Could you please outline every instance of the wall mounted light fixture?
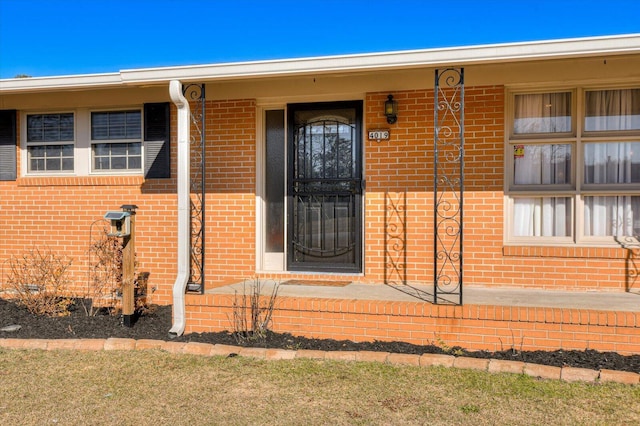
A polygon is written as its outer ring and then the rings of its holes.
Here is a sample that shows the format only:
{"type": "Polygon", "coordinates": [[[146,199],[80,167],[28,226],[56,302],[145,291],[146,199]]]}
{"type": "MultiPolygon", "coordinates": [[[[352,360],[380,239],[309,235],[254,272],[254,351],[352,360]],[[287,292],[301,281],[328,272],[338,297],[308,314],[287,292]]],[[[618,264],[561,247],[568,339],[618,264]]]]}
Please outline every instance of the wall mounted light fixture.
{"type": "Polygon", "coordinates": [[[386,116],[388,124],[392,124],[396,123],[397,119],[398,106],[398,102],[393,99],[393,95],[390,94],[384,104],[384,115],[386,116]]]}

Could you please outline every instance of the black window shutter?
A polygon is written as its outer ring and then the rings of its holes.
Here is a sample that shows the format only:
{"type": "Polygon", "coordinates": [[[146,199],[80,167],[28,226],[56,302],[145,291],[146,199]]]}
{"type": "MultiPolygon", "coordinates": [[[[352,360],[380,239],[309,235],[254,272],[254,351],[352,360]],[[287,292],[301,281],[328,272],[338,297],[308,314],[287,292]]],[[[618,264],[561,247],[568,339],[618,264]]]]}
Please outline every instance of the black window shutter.
{"type": "Polygon", "coordinates": [[[169,103],[149,103],[144,105],[144,129],[145,151],[145,178],[170,178],[170,107],[169,103]]]}
{"type": "Polygon", "coordinates": [[[16,110],[0,110],[0,181],[12,181],[17,179],[16,140],[17,142],[16,129],[16,110]]]}

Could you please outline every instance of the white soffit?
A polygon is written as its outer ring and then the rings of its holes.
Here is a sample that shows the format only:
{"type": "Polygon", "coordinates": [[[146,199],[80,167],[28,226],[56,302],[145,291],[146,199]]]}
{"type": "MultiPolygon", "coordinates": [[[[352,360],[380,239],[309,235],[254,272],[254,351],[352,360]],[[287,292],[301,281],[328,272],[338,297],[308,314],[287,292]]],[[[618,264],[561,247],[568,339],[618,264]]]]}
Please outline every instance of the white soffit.
{"type": "Polygon", "coordinates": [[[530,61],[548,59],[574,58],[636,53],[640,53],[640,34],[625,35],[486,45],[377,53],[277,60],[244,62],[122,70],[118,73],[12,79],[0,80],[0,92],[33,91],[59,89],[84,89],[132,84],[137,85],[167,83],[173,79],[188,81],[236,80],[243,78],[367,71],[467,65],[530,61]]]}
{"type": "Polygon", "coordinates": [[[39,77],[4,79],[0,80],[0,93],[4,92],[25,91],[37,91],[51,89],[81,89],[97,87],[122,86],[122,78],[120,73],[106,73],[104,74],[91,74],[67,76],[39,77]]]}

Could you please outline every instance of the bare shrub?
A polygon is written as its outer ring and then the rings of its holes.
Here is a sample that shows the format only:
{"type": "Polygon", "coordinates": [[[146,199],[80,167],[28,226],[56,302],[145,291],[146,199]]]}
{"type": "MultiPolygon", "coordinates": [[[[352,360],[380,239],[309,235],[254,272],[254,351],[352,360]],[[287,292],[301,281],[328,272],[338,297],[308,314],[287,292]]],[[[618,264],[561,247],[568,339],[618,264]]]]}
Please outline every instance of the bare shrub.
{"type": "MultiPolygon", "coordinates": [[[[123,248],[122,239],[108,234],[108,228],[103,226],[100,230],[98,238],[91,242],[88,252],[89,259],[88,282],[85,297],[91,301],[83,305],[88,316],[94,316],[99,312],[106,309],[110,314],[115,315],[121,311],[121,298],[123,286],[123,248]]],[[[148,273],[134,274],[135,309],[140,313],[150,312],[147,296],[148,273]]],[[[137,270],[137,262],[134,261],[134,269],[137,270]]]]}
{"type": "Polygon", "coordinates": [[[265,338],[271,324],[273,312],[276,305],[279,283],[274,282],[271,292],[268,296],[263,296],[262,291],[263,283],[257,278],[252,281],[246,279],[243,283],[243,291],[240,296],[236,290],[234,296],[234,300],[232,306],[232,317],[229,318],[233,329],[233,335],[238,343],[250,340],[261,340],[265,338]],[[249,292],[247,292],[247,285],[249,285],[249,292]]]}
{"type": "Polygon", "coordinates": [[[42,251],[37,247],[17,257],[9,258],[9,272],[7,282],[8,287],[16,292],[16,301],[27,308],[31,313],[39,315],[56,316],[67,315],[69,306],[73,303],[73,299],[64,293],[68,288],[70,283],[68,276],[68,270],[72,263],[72,260],[55,255],[49,249],[42,251]]]}
{"type": "Polygon", "coordinates": [[[122,244],[120,239],[116,237],[108,235],[107,227],[102,227],[98,239],[91,242],[88,252],[89,258],[88,285],[85,297],[91,301],[88,307],[86,303],[83,305],[87,314],[93,316],[102,309],[107,309],[110,313],[115,313],[118,302],[117,294],[122,284],[122,244]]]}

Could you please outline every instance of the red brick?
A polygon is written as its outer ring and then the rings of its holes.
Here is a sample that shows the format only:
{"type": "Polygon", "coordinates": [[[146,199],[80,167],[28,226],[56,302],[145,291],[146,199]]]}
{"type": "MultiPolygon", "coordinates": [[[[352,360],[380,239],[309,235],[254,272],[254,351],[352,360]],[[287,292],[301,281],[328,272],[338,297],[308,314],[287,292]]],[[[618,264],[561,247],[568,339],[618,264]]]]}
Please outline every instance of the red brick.
{"type": "Polygon", "coordinates": [[[47,350],[75,350],[79,342],[79,339],[52,339],[48,341],[47,350]]]}
{"type": "Polygon", "coordinates": [[[77,349],[83,351],[99,351],[104,350],[104,346],[106,342],[106,339],[80,339],[76,348],[77,349]]]}
{"type": "MultiPolygon", "coordinates": [[[[28,339],[4,338],[6,339],[0,339],[0,347],[3,347],[13,349],[21,349],[24,347],[25,343],[29,341],[28,339]]],[[[46,347],[46,340],[45,342],[45,349],[46,347]]]]}
{"type": "Polygon", "coordinates": [[[598,379],[599,375],[599,371],[589,369],[572,367],[562,367],[561,376],[561,380],[569,382],[575,382],[579,381],[586,382],[594,382],[598,379]]]}
{"type": "Polygon", "coordinates": [[[437,354],[424,354],[420,356],[420,366],[432,366],[453,367],[454,363],[455,357],[451,355],[437,354]]]}
{"type": "Polygon", "coordinates": [[[186,342],[182,342],[166,341],[168,342],[164,342],[162,346],[162,350],[163,350],[170,353],[179,354],[183,353],[184,347],[185,347],[187,343],[186,342]]]}
{"type": "Polygon", "coordinates": [[[466,357],[455,357],[453,365],[454,368],[469,369],[483,371],[487,371],[489,360],[485,359],[466,357]]]}
{"type": "Polygon", "coordinates": [[[134,350],[137,342],[133,339],[123,338],[110,338],[106,340],[104,346],[104,350],[134,350]]]}
{"type": "Polygon", "coordinates": [[[265,355],[265,359],[270,360],[290,360],[296,358],[296,351],[292,350],[279,349],[275,349],[267,349],[265,355]]]}
{"type": "Polygon", "coordinates": [[[386,362],[387,358],[388,358],[389,354],[388,352],[364,351],[360,351],[356,353],[356,361],[369,362],[386,362]]]}
{"type": "Polygon", "coordinates": [[[184,347],[182,352],[186,354],[199,355],[208,356],[210,355],[214,345],[205,343],[193,342],[188,342],[184,347]]]}
{"type": "Polygon", "coordinates": [[[143,350],[162,349],[163,346],[165,342],[160,340],[146,339],[140,339],[142,340],[137,340],[136,343],[135,349],[138,350],[143,350]]]}
{"type": "Polygon", "coordinates": [[[534,377],[545,379],[560,380],[562,368],[553,366],[541,365],[537,364],[525,363],[524,370],[524,374],[534,377]]]}
{"type": "Polygon", "coordinates": [[[242,347],[239,353],[240,356],[253,358],[264,359],[266,358],[266,354],[267,348],[242,347]]]}
{"type": "Polygon", "coordinates": [[[395,365],[409,365],[420,366],[420,355],[408,354],[390,353],[387,358],[387,363],[395,365]]]}
{"type": "Polygon", "coordinates": [[[599,378],[601,382],[613,382],[634,385],[640,384],[640,374],[631,372],[608,370],[609,369],[604,369],[600,371],[599,378]]]}
{"type": "Polygon", "coordinates": [[[501,360],[491,359],[488,366],[488,372],[493,373],[504,373],[523,374],[524,370],[525,363],[520,361],[505,360],[501,360]]]}
{"type": "Polygon", "coordinates": [[[212,356],[229,356],[233,354],[239,354],[242,348],[237,346],[219,344],[215,344],[210,354],[212,356]]]}
{"type": "Polygon", "coordinates": [[[325,360],[351,361],[355,361],[356,359],[357,352],[353,351],[327,351],[325,354],[325,360]]]}
{"type": "Polygon", "coordinates": [[[324,359],[326,355],[326,351],[312,350],[297,350],[296,358],[320,359],[324,359]]]}

